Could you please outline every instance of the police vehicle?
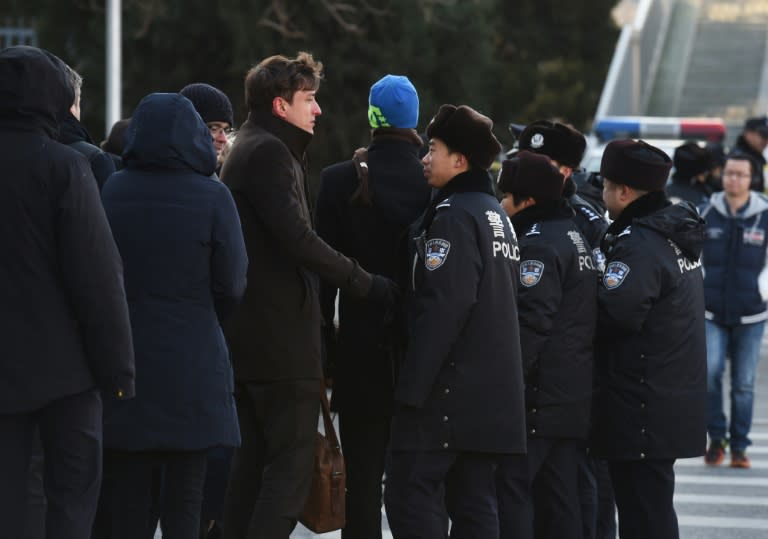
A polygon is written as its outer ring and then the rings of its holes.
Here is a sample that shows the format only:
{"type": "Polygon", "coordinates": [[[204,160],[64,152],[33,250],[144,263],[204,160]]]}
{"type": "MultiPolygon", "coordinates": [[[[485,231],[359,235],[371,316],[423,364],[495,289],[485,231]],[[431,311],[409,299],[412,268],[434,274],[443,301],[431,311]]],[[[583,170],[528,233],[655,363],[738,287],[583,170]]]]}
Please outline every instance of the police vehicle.
{"type": "Polygon", "coordinates": [[[604,147],[612,140],[629,138],[642,140],[663,150],[672,158],[676,148],[686,142],[693,140],[703,145],[707,142],[715,142],[722,143],[726,134],[726,126],[721,118],[667,117],[633,116],[607,116],[599,119],[594,125],[592,134],[588,138],[588,146],[581,164],[589,172],[599,172],[604,147]]]}

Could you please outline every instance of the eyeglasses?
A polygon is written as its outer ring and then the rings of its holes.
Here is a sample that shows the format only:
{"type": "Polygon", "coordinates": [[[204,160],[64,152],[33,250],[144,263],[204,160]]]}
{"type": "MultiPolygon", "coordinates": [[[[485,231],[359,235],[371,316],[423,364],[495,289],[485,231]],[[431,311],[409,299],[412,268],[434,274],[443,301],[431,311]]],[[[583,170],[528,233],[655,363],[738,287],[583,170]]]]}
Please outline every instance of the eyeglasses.
{"type": "Polygon", "coordinates": [[[747,178],[751,178],[751,174],[738,171],[730,170],[726,170],[722,172],[723,177],[732,177],[738,179],[747,178]]]}
{"type": "Polygon", "coordinates": [[[230,127],[225,127],[220,125],[212,124],[207,125],[207,126],[212,136],[217,136],[223,133],[226,137],[234,132],[234,128],[230,127]]]}

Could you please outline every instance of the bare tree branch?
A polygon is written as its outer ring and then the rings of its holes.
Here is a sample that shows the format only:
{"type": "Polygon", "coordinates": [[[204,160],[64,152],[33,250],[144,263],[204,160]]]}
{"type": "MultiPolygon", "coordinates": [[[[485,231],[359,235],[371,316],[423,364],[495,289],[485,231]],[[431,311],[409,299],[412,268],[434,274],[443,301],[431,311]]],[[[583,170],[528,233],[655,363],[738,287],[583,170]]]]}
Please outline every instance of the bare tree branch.
{"type": "Polygon", "coordinates": [[[295,38],[299,39],[303,38],[307,35],[292,23],[292,16],[288,11],[286,4],[284,0],[272,0],[270,7],[263,13],[257,24],[269,28],[273,29],[279,33],[284,37],[289,38],[295,38]]]}

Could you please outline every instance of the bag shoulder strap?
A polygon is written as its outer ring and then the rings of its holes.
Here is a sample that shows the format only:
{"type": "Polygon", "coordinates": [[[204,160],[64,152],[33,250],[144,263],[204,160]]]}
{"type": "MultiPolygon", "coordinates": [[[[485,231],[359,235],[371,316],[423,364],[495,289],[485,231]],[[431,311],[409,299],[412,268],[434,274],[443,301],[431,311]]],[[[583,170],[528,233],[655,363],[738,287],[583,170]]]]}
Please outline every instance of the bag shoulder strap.
{"type": "Polygon", "coordinates": [[[329,402],[327,396],[327,390],[324,379],[321,382],[321,410],[323,418],[325,436],[330,442],[333,447],[337,449],[341,447],[340,446],[333,423],[330,410],[329,402]]]}
{"type": "Polygon", "coordinates": [[[366,206],[370,207],[372,204],[372,199],[370,191],[369,182],[368,151],[367,147],[357,148],[353,155],[352,160],[357,172],[359,182],[356,189],[350,198],[350,203],[355,206],[366,206]]]}

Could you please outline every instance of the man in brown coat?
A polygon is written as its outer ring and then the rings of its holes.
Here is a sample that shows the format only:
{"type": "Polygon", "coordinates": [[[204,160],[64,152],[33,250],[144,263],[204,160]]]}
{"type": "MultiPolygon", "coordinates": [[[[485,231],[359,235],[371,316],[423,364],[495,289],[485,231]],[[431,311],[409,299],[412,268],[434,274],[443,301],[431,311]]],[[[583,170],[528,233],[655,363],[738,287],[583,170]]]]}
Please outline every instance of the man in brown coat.
{"type": "Polygon", "coordinates": [[[322,112],[315,98],[323,68],[309,53],[299,53],[297,57],[270,56],[248,72],[245,80],[248,115],[222,171],[222,181],[231,188],[239,211],[249,259],[248,285],[241,307],[225,328],[236,379],[235,393],[243,444],[235,453],[225,505],[224,528],[227,539],[288,538],[302,509],[311,479],[314,437],[318,419],[321,370],[321,321],[318,277],[356,296],[391,302],[396,287],[388,279],[367,273],[354,261],[333,250],[313,231],[307,202],[305,150],[313,135],[315,120],[322,112]]]}

